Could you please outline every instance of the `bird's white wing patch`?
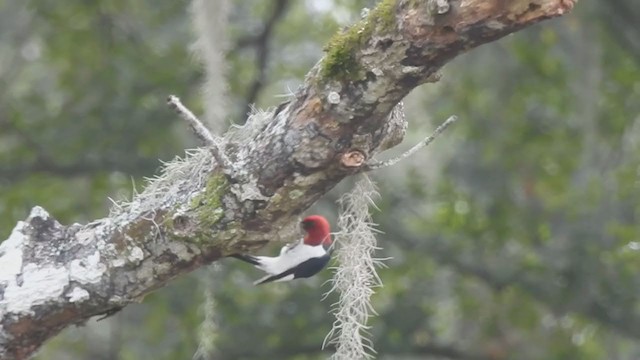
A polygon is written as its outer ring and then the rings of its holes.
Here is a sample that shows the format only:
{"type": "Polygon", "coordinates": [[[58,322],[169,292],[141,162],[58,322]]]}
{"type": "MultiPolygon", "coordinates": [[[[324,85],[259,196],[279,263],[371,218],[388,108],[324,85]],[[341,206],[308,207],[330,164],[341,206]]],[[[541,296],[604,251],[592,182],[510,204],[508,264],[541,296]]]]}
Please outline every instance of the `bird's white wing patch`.
{"type": "Polygon", "coordinates": [[[269,261],[263,265],[262,270],[273,275],[282,273],[312,258],[321,257],[325,255],[326,251],[322,245],[314,246],[307,245],[303,243],[299,243],[280,256],[269,261]]]}
{"type": "Polygon", "coordinates": [[[300,240],[293,243],[287,244],[282,247],[279,255],[281,256],[285,253],[289,251],[299,245],[303,243],[303,239],[300,240]]]}
{"type": "Polygon", "coordinates": [[[287,244],[283,246],[280,251],[279,255],[281,256],[286,252],[288,251],[290,246],[288,245],[290,244],[287,244]]]}

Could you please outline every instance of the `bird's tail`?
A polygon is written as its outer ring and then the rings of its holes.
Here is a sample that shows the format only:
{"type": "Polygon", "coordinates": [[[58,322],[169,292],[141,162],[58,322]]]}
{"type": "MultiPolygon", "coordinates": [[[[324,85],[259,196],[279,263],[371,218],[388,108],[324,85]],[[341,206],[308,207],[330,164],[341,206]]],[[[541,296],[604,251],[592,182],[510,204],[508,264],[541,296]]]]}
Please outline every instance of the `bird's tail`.
{"type": "Polygon", "coordinates": [[[260,263],[257,257],[251,255],[241,254],[231,254],[233,255],[229,255],[229,256],[257,266],[258,265],[260,265],[260,263]]]}
{"type": "Polygon", "coordinates": [[[267,275],[253,282],[254,287],[255,286],[259,285],[273,281],[273,275],[267,275]]]}
{"type": "Polygon", "coordinates": [[[267,283],[273,282],[277,282],[288,281],[293,280],[295,276],[294,275],[287,272],[279,274],[273,275],[270,274],[263,277],[257,280],[253,283],[255,286],[267,283]]]}

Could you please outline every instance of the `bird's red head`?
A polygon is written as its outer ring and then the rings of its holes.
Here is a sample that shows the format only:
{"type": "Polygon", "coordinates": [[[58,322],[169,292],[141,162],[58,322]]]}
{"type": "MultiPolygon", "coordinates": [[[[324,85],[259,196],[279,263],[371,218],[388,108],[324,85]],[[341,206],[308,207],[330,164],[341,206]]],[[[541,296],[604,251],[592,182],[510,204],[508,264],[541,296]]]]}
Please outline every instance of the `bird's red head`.
{"type": "Polygon", "coordinates": [[[308,245],[315,246],[322,244],[326,246],[330,245],[332,241],[330,234],[330,227],[329,223],[323,216],[317,215],[312,215],[307,217],[302,220],[301,225],[303,229],[307,233],[304,238],[304,243],[308,245]]]}

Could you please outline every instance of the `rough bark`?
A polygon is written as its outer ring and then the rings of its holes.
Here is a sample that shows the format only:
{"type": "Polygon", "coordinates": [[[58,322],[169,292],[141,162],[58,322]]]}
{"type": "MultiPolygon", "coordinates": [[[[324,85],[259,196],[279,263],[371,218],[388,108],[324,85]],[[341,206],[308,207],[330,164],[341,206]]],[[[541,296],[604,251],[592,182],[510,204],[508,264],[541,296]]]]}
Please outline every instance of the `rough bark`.
{"type": "Polygon", "coordinates": [[[233,165],[227,168],[218,167],[207,150],[192,153],[180,170],[170,168],[165,171],[184,174],[167,176],[159,189],[172,189],[169,195],[157,193],[140,196],[108,217],[83,225],[62,226],[41,207],[34,208],[26,221],[18,223],[9,238],[0,245],[0,359],[21,359],[29,357],[43,342],[71,324],[81,324],[92,316],[114,312],[164,285],[173,278],[232,253],[247,252],[279,239],[283,228],[287,230],[299,214],[345,177],[362,170],[364,163],[347,161],[355,154],[367,160],[379,152],[396,145],[402,140],[406,126],[404,119],[388,116],[393,107],[413,88],[428,81],[434,73],[455,56],[474,47],[494,40],[542,20],[561,15],[573,7],[575,0],[505,0],[405,1],[385,0],[369,13],[366,18],[328,41],[325,57],[308,73],[304,84],[291,99],[273,111],[253,116],[243,128],[237,129],[225,137],[224,151],[233,165]]]}

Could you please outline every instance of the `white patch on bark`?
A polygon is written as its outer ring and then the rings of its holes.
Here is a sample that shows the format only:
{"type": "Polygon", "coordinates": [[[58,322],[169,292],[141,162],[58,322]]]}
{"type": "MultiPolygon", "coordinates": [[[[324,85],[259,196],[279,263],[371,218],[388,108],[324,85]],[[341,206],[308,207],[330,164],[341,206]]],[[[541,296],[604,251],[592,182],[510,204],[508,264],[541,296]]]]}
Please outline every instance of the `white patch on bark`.
{"type": "Polygon", "coordinates": [[[70,262],[69,279],[84,284],[89,284],[98,283],[105,272],[106,272],[107,268],[104,264],[100,262],[100,254],[98,251],[82,260],[77,259],[70,262]]]}
{"type": "Polygon", "coordinates": [[[81,288],[76,286],[65,296],[69,299],[69,302],[74,303],[83,301],[89,298],[90,296],[89,292],[81,288]]]}
{"type": "Polygon", "coordinates": [[[110,267],[116,268],[121,267],[125,265],[125,260],[121,258],[117,258],[113,260],[112,260],[110,265],[112,266],[110,267]]]}
{"type": "Polygon", "coordinates": [[[44,220],[46,220],[50,218],[50,214],[43,208],[39,206],[34,206],[31,210],[31,211],[27,220],[28,221],[35,218],[40,218],[44,220]]]}
{"type": "Polygon", "coordinates": [[[137,264],[144,259],[144,254],[143,250],[139,247],[134,246],[130,251],[128,258],[130,262],[137,264]]]}
{"type": "Polygon", "coordinates": [[[20,221],[16,225],[8,239],[0,244],[0,261],[3,265],[0,269],[0,282],[5,281],[14,281],[16,275],[20,274],[22,270],[23,246],[26,237],[23,232],[26,225],[25,222],[20,221]]]}
{"type": "Polygon", "coordinates": [[[0,306],[0,310],[15,314],[26,313],[33,313],[33,307],[39,305],[43,304],[62,295],[64,289],[69,283],[69,271],[64,267],[58,267],[47,265],[43,266],[39,266],[35,264],[27,264],[22,270],[22,275],[20,281],[16,278],[10,281],[4,292],[4,299],[0,306]]]}
{"type": "Polygon", "coordinates": [[[421,67],[413,66],[403,66],[401,71],[405,74],[410,74],[417,73],[423,69],[421,67]]]}
{"type": "Polygon", "coordinates": [[[79,244],[82,245],[86,245],[90,244],[95,241],[94,236],[94,232],[92,231],[81,231],[77,233],[76,233],[74,241],[79,244]]]}
{"type": "Polygon", "coordinates": [[[334,104],[339,104],[341,99],[340,95],[337,92],[333,91],[329,93],[327,99],[329,103],[334,104]]]}

